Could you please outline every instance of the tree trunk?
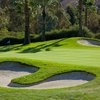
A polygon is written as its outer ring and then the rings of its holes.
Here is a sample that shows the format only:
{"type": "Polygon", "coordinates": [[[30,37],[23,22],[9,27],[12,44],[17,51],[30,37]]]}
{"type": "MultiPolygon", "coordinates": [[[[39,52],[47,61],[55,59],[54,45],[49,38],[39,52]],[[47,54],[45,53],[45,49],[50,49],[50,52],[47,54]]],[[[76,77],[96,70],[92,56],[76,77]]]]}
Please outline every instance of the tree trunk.
{"type": "Polygon", "coordinates": [[[82,36],[83,35],[82,24],[82,14],[83,4],[83,0],[79,0],[79,35],[82,36]]]}
{"type": "Polygon", "coordinates": [[[42,16],[43,18],[43,27],[41,39],[43,41],[45,41],[45,28],[46,16],[45,6],[43,6],[42,16]]]}
{"type": "Polygon", "coordinates": [[[25,9],[24,7],[25,11],[25,31],[24,44],[25,45],[30,43],[30,39],[29,28],[29,11],[28,2],[29,1],[25,0],[25,9]]]}
{"type": "Polygon", "coordinates": [[[88,26],[87,23],[88,25],[87,21],[88,17],[87,19],[88,15],[88,9],[89,8],[85,7],[85,26],[87,27],[88,26]]]}

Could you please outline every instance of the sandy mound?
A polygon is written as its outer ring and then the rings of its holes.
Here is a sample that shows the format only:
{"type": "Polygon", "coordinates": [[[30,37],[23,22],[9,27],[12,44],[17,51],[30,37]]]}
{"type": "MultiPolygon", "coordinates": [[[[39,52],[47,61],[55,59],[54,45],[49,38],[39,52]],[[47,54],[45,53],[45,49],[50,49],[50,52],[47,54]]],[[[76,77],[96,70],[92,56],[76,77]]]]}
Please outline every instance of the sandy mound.
{"type": "Polygon", "coordinates": [[[82,40],[78,40],[78,43],[83,45],[92,46],[100,46],[100,42],[98,41],[92,40],[84,39],[82,40]]]}

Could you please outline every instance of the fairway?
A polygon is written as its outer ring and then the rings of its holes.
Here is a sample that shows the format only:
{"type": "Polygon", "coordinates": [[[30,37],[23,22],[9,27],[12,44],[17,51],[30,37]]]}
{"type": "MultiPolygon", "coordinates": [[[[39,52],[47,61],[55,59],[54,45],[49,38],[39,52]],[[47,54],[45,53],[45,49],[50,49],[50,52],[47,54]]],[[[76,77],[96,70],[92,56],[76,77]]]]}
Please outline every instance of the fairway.
{"type": "Polygon", "coordinates": [[[100,67],[100,47],[83,46],[83,45],[77,43],[78,39],[79,38],[73,38],[69,39],[63,39],[63,42],[61,38],[61,43],[60,40],[44,42],[45,43],[33,43],[30,45],[25,47],[21,47],[20,49],[19,45],[17,45],[13,47],[1,47],[1,50],[0,51],[6,51],[6,50],[8,51],[4,53],[2,52],[0,53],[0,57],[8,57],[9,55],[10,59],[12,57],[20,58],[24,58],[28,59],[27,58],[35,60],[47,61],[61,63],[65,64],[82,65],[89,66],[100,67]],[[57,47],[55,46],[56,44],[57,46],[57,47]]]}
{"type": "Polygon", "coordinates": [[[40,82],[46,79],[55,75],[61,74],[72,71],[83,71],[91,73],[93,73],[96,77],[95,79],[85,84],[74,87],[67,88],[67,87],[59,89],[38,90],[34,90],[14,89],[0,88],[0,92],[2,100],[17,100],[18,95],[20,97],[19,100],[28,100],[26,99],[33,100],[45,100],[43,99],[50,100],[67,100],[66,97],[69,100],[71,100],[71,98],[74,100],[79,100],[79,98],[81,98],[80,100],[99,100],[100,96],[99,97],[100,88],[99,83],[100,85],[100,47],[91,46],[87,46],[76,43],[76,42],[82,38],[69,38],[67,39],[62,39],[49,41],[43,42],[33,43],[29,45],[24,46],[20,45],[4,46],[0,47],[0,62],[6,62],[4,61],[13,62],[18,62],[24,64],[25,64],[39,68],[39,70],[32,74],[20,77],[17,77],[11,80],[11,82],[12,82],[23,85],[31,85],[34,83],[40,82]],[[16,95],[16,97],[14,96],[12,95],[16,95]]]}

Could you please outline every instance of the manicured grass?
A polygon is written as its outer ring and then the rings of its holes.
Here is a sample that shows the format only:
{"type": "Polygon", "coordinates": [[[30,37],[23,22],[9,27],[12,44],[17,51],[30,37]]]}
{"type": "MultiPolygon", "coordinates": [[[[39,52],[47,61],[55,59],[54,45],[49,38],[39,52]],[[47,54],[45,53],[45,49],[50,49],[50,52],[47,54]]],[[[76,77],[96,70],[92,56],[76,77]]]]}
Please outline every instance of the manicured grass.
{"type": "Polygon", "coordinates": [[[22,84],[30,84],[41,81],[47,78],[56,74],[62,73],[75,70],[81,70],[93,73],[96,75],[96,79],[90,82],[80,86],[69,88],[62,89],[42,90],[32,90],[14,89],[0,88],[0,98],[3,98],[1,100],[46,100],[99,100],[100,96],[100,85],[99,87],[100,81],[100,47],[95,47],[85,46],[78,44],[77,45],[77,40],[81,38],[71,38],[67,39],[62,39],[50,41],[35,43],[25,46],[20,45],[8,46],[0,47],[0,62],[9,61],[19,62],[34,66],[39,67],[39,71],[36,72],[30,75],[11,80],[14,82],[22,84]]]}

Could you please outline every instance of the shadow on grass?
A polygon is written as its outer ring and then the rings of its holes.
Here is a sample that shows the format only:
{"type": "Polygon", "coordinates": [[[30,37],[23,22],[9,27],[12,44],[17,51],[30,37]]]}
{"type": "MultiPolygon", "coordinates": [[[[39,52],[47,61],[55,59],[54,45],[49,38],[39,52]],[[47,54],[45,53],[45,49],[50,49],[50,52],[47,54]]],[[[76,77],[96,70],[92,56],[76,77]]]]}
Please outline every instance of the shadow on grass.
{"type": "Polygon", "coordinates": [[[0,52],[7,52],[13,50],[20,50],[21,49],[23,45],[13,46],[15,45],[9,45],[1,47],[0,48],[0,52]]]}
{"type": "Polygon", "coordinates": [[[46,42],[42,44],[38,45],[34,47],[32,47],[25,49],[18,53],[36,53],[42,51],[40,50],[51,51],[52,46],[53,47],[57,47],[62,46],[58,43],[60,42],[64,40],[65,39],[61,39],[57,41],[49,44],[46,44],[46,42]]]}
{"type": "Polygon", "coordinates": [[[4,46],[0,47],[0,52],[6,52],[15,50],[19,50],[21,51],[17,53],[36,53],[42,51],[40,50],[51,51],[52,46],[53,47],[57,47],[62,46],[58,43],[64,40],[66,39],[61,39],[56,41],[55,41],[51,43],[42,42],[44,43],[40,42],[42,43],[34,47],[31,46],[27,47],[27,44],[25,50],[23,47],[23,50],[21,50],[24,45],[12,45],[4,46]]]}

